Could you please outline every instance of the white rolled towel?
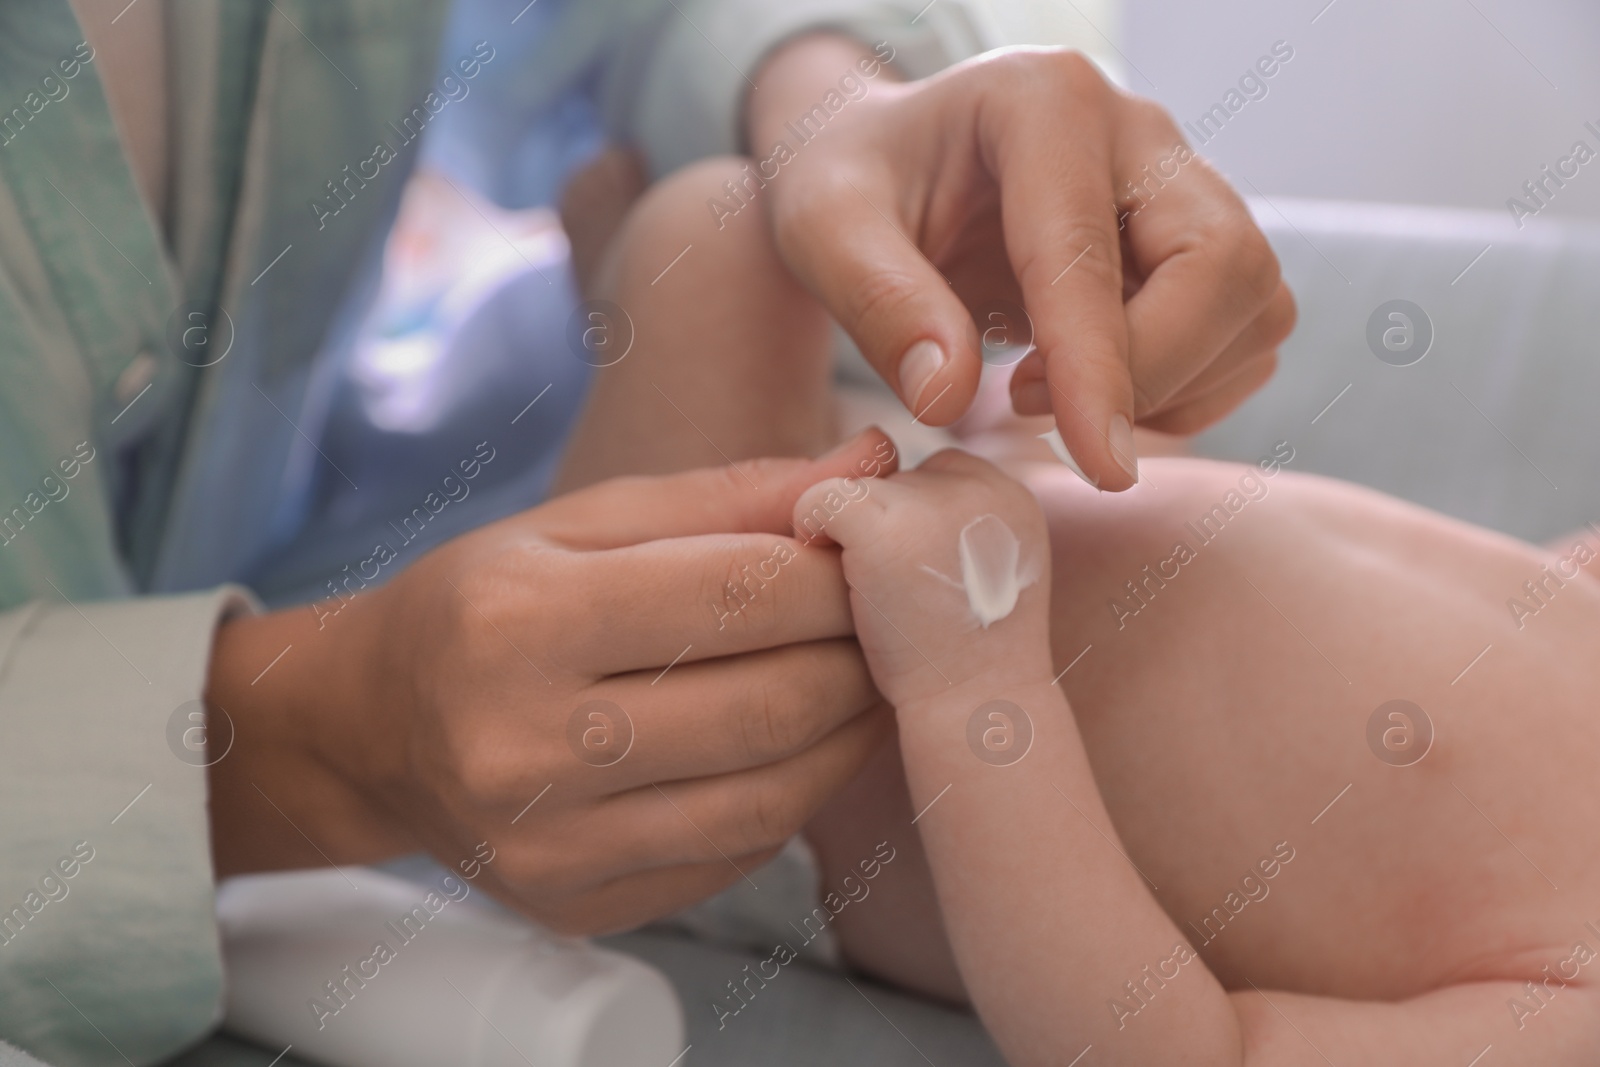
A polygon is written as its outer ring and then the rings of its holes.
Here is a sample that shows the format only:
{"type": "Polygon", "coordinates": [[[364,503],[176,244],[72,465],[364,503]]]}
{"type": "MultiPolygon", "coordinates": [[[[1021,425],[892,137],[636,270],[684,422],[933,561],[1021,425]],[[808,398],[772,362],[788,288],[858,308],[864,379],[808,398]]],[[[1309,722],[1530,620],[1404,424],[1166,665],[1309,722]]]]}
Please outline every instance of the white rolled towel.
{"type": "Polygon", "coordinates": [[[466,902],[471,883],[451,875],[432,888],[363,868],[270,874],[230,880],[218,894],[227,985],[224,1023],[229,1030],[274,1048],[293,1045],[293,1055],[337,1067],[527,1067],[663,1067],[684,1052],[684,1021],[677,995],[664,975],[637,959],[555,935],[525,920],[466,902]]]}

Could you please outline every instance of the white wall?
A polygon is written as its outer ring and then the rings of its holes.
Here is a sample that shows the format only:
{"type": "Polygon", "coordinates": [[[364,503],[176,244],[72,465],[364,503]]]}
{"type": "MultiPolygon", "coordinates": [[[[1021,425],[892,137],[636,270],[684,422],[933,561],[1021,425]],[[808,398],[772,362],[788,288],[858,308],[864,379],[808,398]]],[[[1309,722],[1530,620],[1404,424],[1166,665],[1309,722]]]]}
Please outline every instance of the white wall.
{"type": "MultiPolygon", "coordinates": [[[[1336,0],[1324,10],[1325,0],[1028,0],[987,0],[1011,39],[1067,43],[1124,60],[1125,84],[1162,102],[1191,123],[1235,85],[1242,74],[1279,39],[1293,47],[1295,57],[1267,83],[1269,95],[1246,105],[1202,151],[1249,193],[1251,182],[1261,193],[1448,205],[1502,211],[1513,225],[1505,201],[1582,139],[1600,152],[1600,137],[1584,129],[1586,119],[1600,128],[1600,3],[1595,0],[1336,0]]],[[[1552,195],[1540,215],[1600,218],[1599,158],[1552,195]]]]}

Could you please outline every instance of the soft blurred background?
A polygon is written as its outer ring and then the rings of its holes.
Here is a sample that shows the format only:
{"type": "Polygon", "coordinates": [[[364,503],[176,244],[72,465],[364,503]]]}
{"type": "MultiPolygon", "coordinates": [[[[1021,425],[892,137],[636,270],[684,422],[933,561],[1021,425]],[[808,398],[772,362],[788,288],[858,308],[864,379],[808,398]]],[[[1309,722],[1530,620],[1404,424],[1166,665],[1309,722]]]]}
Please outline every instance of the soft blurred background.
{"type": "MultiPolygon", "coordinates": [[[[1181,120],[1195,121],[1278,39],[1294,47],[1295,58],[1270,83],[1270,95],[1247,106],[1204,153],[1231,177],[1252,181],[1264,193],[1496,210],[1542,167],[1566,153],[1588,120],[1600,125],[1600,3],[1588,0],[1161,0],[980,0],[1010,42],[1063,43],[1095,55],[1132,90],[1160,101],[1181,120]]],[[[1549,217],[1600,218],[1600,176],[1585,169],[1550,205],[1549,217]]]]}

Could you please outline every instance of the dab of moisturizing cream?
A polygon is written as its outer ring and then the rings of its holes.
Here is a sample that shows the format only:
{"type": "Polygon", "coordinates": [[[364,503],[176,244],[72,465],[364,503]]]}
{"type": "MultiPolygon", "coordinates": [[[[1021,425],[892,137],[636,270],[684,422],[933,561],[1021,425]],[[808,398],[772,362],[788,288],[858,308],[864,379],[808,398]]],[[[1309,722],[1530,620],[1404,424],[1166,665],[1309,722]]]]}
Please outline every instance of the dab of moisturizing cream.
{"type": "Polygon", "coordinates": [[[1025,572],[1020,556],[1020,542],[1008,525],[995,514],[985,514],[967,524],[960,532],[958,545],[962,582],[971,611],[984,628],[1008,616],[1015,608],[1020,592],[1033,582],[1035,576],[1025,572]]]}

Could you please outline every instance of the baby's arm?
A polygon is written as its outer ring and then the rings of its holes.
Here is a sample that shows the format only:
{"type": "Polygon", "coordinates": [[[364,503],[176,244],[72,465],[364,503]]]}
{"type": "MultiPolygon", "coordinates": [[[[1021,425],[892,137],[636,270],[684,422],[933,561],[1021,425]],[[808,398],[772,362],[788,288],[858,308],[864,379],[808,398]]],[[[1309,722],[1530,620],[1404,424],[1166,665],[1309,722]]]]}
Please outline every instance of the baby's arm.
{"type": "MultiPolygon", "coordinates": [[[[945,452],[912,473],[880,482],[818,485],[797,505],[797,527],[825,515],[829,536],[841,544],[859,636],[879,688],[896,707],[905,771],[949,937],[970,996],[1012,1064],[1111,1064],[1370,1064],[1462,1066],[1505,1033],[1505,1001],[1522,990],[1510,981],[1455,986],[1398,1004],[1352,1002],[1266,989],[1224,990],[1156,901],[1145,876],[1126,854],[1103,804],[1067,701],[1050,682],[1047,551],[1043,520],[1030,494],[981,460],[945,452]],[[1032,578],[1012,603],[1007,577],[1032,578]]],[[[1591,1004],[1517,1037],[1521,1062],[1588,1063],[1598,1017],[1591,1004]]],[[[1154,781],[1151,802],[1161,804],[1161,783],[1154,781]]]]}

